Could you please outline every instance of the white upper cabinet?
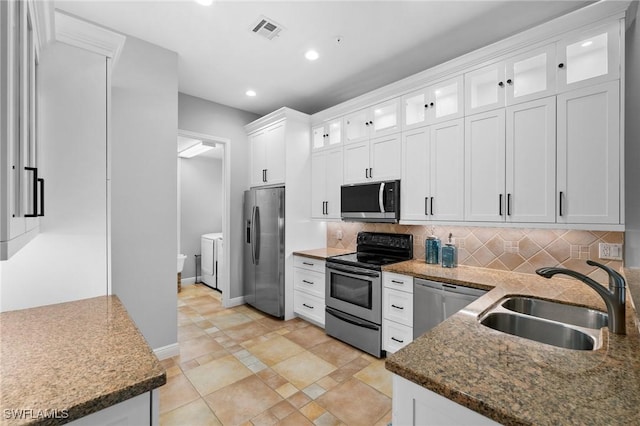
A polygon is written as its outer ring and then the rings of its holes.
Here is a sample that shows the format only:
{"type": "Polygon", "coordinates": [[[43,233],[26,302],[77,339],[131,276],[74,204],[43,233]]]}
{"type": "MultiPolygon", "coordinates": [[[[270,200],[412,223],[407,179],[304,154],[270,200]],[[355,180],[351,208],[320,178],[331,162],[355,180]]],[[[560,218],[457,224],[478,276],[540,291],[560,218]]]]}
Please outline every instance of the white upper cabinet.
{"type": "Polygon", "coordinates": [[[620,78],[620,25],[617,21],[604,26],[582,32],[558,43],[557,53],[558,89],[561,92],[620,78]]]}
{"type": "Polygon", "coordinates": [[[331,149],[313,153],[311,162],[312,170],[312,217],[319,219],[339,219],[341,214],[340,209],[340,188],[343,182],[343,151],[341,147],[331,149]]]}
{"type": "Polygon", "coordinates": [[[456,221],[464,219],[464,119],[458,119],[404,132],[402,142],[402,185],[401,210],[402,220],[413,220],[456,221]]]}
{"type": "Polygon", "coordinates": [[[399,179],[401,175],[401,141],[399,133],[389,136],[385,136],[358,143],[348,144],[344,146],[344,184],[360,183],[370,181],[378,181],[399,179]]]}
{"type": "Polygon", "coordinates": [[[505,65],[503,61],[465,74],[465,115],[483,112],[502,107],[505,105],[505,65]]]}
{"type": "Polygon", "coordinates": [[[281,121],[249,135],[250,148],[251,174],[251,186],[260,186],[284,183],[285,177],[285,122],[281,121]]]}
{"type": "Polygon", "coordinates": [[[556,73],[554,60],[555,56],[555,45],[552,44],[511,58],[506,61],[506,105],[510,105],[544,97],[550,96],[556,93],[556,73]]]}
{"type": "Polygon", "coordinates": [[[345,137],[345,143],[359,142],[370,138],[374,138],[388,135],[399,132],[401,127],[400,116],[400,98],[393,98],[395,99],[380,103],[371,107],[354,112],[344,117],[345,137]]]}
{"type": "Polygon", "coordinates": [[[313,128],[312,131],[312,146],[313,150],[323,149],[329,147],[335,147],[342,144],[342,118],[338,118],[327,122],[313,128]]]}
{"type": "Polygon", "coordinates": [[[556,148],[556,100],[554,96],[508,107],[506,112],[506,204],[504,212],[507,222],[532,223],[555,223],[556,148]]]}
{"type": "Polygon", "coordinates": [[[557,149],[558,163],[558,222],[580,224],[620,224],[620,125],[620,116],[619,81],[612,81],[592,87],[579,89],[559,95],[557,100],[558,112],[558,145],[557,149]]]}
{"type": "Polygon", "coordinates": [[[459,76],[408,94],[402,97],[403,121],[402,126],[404,130],[420,127],[426,124],[431,124],[461,117],[463,116],[463,77],[459,76]]]}

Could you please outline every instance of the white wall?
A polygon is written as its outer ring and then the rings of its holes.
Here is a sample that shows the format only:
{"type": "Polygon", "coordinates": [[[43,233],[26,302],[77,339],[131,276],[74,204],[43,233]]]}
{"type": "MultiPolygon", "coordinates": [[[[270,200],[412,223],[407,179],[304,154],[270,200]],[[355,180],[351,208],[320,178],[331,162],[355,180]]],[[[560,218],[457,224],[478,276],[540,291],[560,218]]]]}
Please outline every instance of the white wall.
{"type": "Polygon", "coordinates": [[[230,139],[229,147],[231,155],[231,164],[225,166],[230,167],[231,178],[230,199],[230,235],[225,237],[230,250],[229,269],[230,285],[229,298],[242,297],[242,256],[243,212],[242,208],[243,200],[243,192],[249,187],[248,164],[249,153],[247,136],[243,126],[259,117],[257,115],[180,93],[178,100],[179,104],[178,129],[230,139]]]}
{"type": "Polygon", "coordinates": [[[180,205],[181,209],[180,218],[180,252],[187,256],[182,274],[182,279],[195,277],[195,255],[201,254],[200,239],[202,234],[214,232],[222,232],[222,218],[224,201],[222,160],[201,155],[188,159],[180,159],[179,171],[180,175],[180,205]]]}
{"type": "Polygon", "coordinates": [[[48,46],[41,54],[39,68],[39,150],[38,154],[39,176],[45,178],[45,216],[41,218],[40,234],[2,265],[1,310],[6,311],[105,295],[107,290],[106,140],[106,57],[57,42],[48,46]]]}
{"type": "Polygon", "coordinates": [[[626,230],[625,235],[625,251],[624,262],[626,267],[640,267],[640,185],[637,185],[640,181],[640,121],[637,117],[640,113],[640,22],[640,8],[637,8],[635,21],[626,33],[626,59],[625,82],[626,86],[625,97],[625,211],[626,230]]]}
{"type": "Polygon", "coordinates": [[[128,37],[113,75],[112,89],[112,289],[122,302],[151,347],[156,349],[177,343],[176,232],[177,167],[176,156],[177,124],[177,54],[133,37],[128,37]]]}

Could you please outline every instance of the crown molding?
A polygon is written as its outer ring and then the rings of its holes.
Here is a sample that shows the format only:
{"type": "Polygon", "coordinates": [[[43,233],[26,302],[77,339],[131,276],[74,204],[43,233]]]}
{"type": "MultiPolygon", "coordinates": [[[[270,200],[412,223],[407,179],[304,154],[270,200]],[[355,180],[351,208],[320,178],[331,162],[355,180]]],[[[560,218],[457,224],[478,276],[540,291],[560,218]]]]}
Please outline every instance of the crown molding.
{"type": "Polygon", "coordinates": [[[292,109],[287,107],[283,107],[244,126],[247,132],[248,133],[252,133],[274,123],[287,119],[295,120],[307,123],[310,123],[310,117],[309,115],[292,109]]]}
{"type": "Polygon", "coordinates": [[[97,53],[111,59],[112,68],[116,64],[126,40],[125,36],[102,27],[56,10],[55,13],[55,32],[57,41],[97,53]]]}

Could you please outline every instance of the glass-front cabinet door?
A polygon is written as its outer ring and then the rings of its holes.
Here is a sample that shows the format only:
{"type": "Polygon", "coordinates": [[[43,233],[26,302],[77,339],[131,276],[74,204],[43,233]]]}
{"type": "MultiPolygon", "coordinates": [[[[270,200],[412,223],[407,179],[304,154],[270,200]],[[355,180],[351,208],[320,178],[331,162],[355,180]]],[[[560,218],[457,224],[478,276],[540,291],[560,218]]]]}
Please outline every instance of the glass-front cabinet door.
{"type": "Polygon", "coordinates": [[[403,121],[402,126],[403,130],[408,130],[419,127],[427,124],[428,94],[429,88],[424,88],[402,96],[401,105],[402,103],[403,121]]]}
{"type": "Polygon", "coordinates": [[[349,114],[344,118],[345,136],[345,143],[349,143],[356,142],[368,139],[369,135],[369,118],[367,109],[363,109],[349,114]]]}
{"type": "Polygon", "coordinates": [[[504,62],[500,62],[476,70],[465,74],[465,111],[466,115],[487,111],[505,106],[505,71],[504,62]]]}
{"type": "Polygon", "coordinates": [[[555,79],[556,73],[556,66],[554,62],[555,54],[555,45],[552,44],[511,58],[506,63],[506,104],[511,105],[531,100],[553,95],[556,91],[555,79]]]}
{"type": "Polygon", "coordinates": [[[459,76],[408,94],[402,97],[403,121],[403,130],[407,130],[425,125],[462,117],[463,115],[463,77],[459,76]]]}
{"type": "Polygon", "coordinates": [[[342,143],[342,118],[339,118],[327,121],[326,123],[317,126],[312,129],[312,137],[313,149],[316,150],[328,147],[334,147],[342,143]]]}
{"type": "Polygon", "coordinates": [[[400,131],[400,98],[394,98],[394,99],[375,105],[370,108],[370,119],[369,124],[371,137],[376,137],[388,135],[400,131]]]}
{"type": "Polygon", "coordinates": [[[325,146],[325,140],[327,136],[325,130],[325,125],[320,125],[312,128],[312,146],[314,150],[320,149],[325,146]]]}
{"type": "Polygon", "coordinates": [[[620,25],[617,21],[605,26],[590,30],[564,40],[558,43],[557,56],[558,80],[558,88],[560,92],[619,78],[620,74],[620,25]]]}

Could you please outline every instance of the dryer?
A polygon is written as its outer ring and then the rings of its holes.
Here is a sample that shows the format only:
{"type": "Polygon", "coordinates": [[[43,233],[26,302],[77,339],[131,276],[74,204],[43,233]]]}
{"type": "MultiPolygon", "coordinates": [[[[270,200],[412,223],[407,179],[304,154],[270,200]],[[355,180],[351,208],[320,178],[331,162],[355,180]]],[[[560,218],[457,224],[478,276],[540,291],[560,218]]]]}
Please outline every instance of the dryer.
{"type": "Polygon", "coordinates": [[[223,263],[223,253],[222,246],[223,242],[222,233],[209,233],[201,235],[201,272],[202,276],[201,281],[205,284],[212,288],[219,290],[218,279],[223,263]]]}

